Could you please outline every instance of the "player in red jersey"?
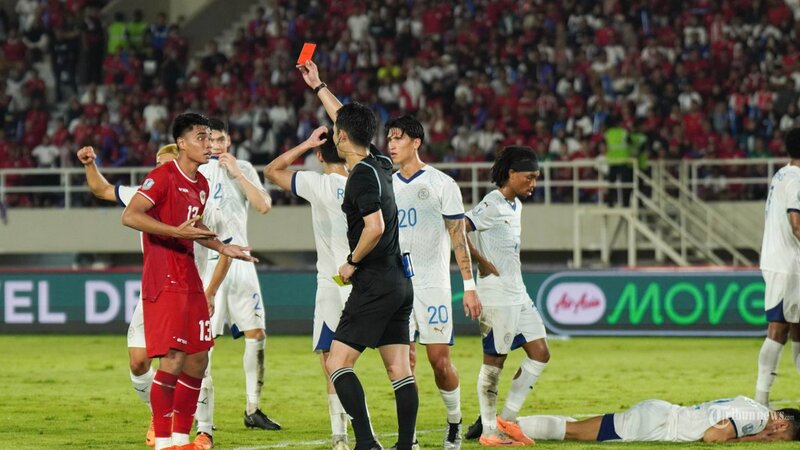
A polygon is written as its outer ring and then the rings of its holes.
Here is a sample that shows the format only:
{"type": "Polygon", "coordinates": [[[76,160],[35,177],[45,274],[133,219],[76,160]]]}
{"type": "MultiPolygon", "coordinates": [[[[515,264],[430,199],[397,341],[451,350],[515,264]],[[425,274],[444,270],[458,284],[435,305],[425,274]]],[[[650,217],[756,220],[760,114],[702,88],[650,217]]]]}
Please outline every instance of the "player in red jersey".
{"type": "Polygon", "coordinates": [[[208,360],[208,351],[213,345],[209,318],[214,304],[207,302],[200,277],[194,262],[193,241],[233,258],[257,262],[247,252],[249,248],[223,243],[200,222],[209,193],[207,180],[196,169],[208,161],[211,154],[209,119],[195,113],[185,113],[176,117],[172,126],[172,133],[179,151],[178,159],[152,170],[123,213],[122,224],[143,232],[144,261],[142,279],[142,294],[147,355],[160,360],[159,369],[154,376],[151,397],[155,435],[155,450],[195,448],[189,439],[202,379],[208,360]]]}

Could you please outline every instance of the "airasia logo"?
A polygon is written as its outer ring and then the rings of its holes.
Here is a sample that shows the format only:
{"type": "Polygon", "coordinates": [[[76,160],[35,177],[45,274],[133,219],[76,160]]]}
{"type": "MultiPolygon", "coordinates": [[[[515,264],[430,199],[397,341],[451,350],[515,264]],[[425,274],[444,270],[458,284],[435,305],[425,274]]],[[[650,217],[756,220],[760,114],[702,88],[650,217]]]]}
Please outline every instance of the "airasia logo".
{"type": "Polygon", "coordinates": [[[560,283],[548,292],[546,302],[547,311],[552,318],[559,323],[573,325],[585,325],[597,323],[606,311],[606,298],[601,289],[593,283],[579,282],[581,283],[560,283]]]}

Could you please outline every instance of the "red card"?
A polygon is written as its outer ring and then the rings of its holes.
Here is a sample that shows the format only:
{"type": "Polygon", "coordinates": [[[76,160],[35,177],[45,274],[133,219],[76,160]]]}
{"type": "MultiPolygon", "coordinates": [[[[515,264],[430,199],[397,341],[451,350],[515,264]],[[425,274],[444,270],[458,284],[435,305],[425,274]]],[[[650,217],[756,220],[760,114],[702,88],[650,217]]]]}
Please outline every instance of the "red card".
{"type": "Polygon", "coordinates": [[[313,54],[315,50],[316,44],[310,43],[304,43],[303,47],[299,56],[297,60],[297,65],[303,65],[308,61],[312,59],[313,54]]]}

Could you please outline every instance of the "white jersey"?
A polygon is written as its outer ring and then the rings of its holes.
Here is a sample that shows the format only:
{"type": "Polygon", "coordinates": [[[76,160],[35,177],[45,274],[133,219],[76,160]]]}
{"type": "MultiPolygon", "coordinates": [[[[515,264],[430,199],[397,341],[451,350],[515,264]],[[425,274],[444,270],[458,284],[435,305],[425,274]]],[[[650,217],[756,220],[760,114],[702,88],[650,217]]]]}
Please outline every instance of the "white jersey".
{"type": "Polygon", "coordinates": [[[399,243],[402,252],[410,252],[414,265],[413,287],[418,288],[438,287],[450,289],[450,273],[449,268],[451,249],[451,243],[444,219],[464,219],[464,209],[460,189],[452,178],[439,170],[426,165],[407,180],[397,171],[393,176],[393,187],[398,213],[399,243]]]}
{"type": "MultiPolygon", "coordinates": [[[[225,241],[229,239],[231,243],[247,247],[247,223],[249,202],[247,200],[245,193],[236,180],[228,176],[227,170],[219,164],[218,158],[212,158],[208,163],[200,166],[198,170],[208,179],[209,189],[209,197],[202,222],[211,230],[217,233],[220,240],[225,241]]],[[[249,162],[237,160],[238,165],[243,175],[256,186],[266,192],[254,168],[249,162]]],[[[210,252],[210,258],[217,258],[216,252],[210,252]]]]}
{"type": "Polygon", "coordinates": [[[800,273],[800,241],[794,236],[788,215],[790,211],[800,212],[800,167],[786,165],[775,174],[772,179],[766,204],[764,232],[761,251],[760,266],[762,270],[780,273],[800,273]]]}
{"type": "Polygon", "coordinates": [[[138,190],[140,186],[133,186],[115,185],[115,194],[117,201],[121,206],[125,207],[129,204],[131,200],[138,190]]]}
{"type": "Polygon", "coordinates": [[[293,194],[307,200],[311,205],[313,229],[317,254],[317,278],[320,286],[329,285],[337,287],[332,277],[337,274],[339,265],[344,263],[350,251],[347,236],[347,228],[346,217],[341,208],[347,178],[338,174],[322,174],[311,171],[298,171],[293,174],[291,187],[293,194]]]}
{"type": "Polygon", "coordinates": [[[766,407],[744,396],[739,396],[734,398],[716,400],[692,406],[678,407],[670,417],[674,417],[668,429],[674,430],[675,435],[673,441],[686,442],[702,440],[706,430],[723,420],[727,419],[731,420],[734,426],[737,438],[756,434],[762,431],[766,426],[769,418],[770,410],[766,407]]]}
{"type": "Polygon", "coordinates": [[[520,258],[521,220],[522,203],[515,197],[513,201],[508,201],[497,189],[486,195],[476,207],[466,213],[466,217],[472,224],[476,232],[475,245],[482,255],[495,265],[500,276],[492,275],[477,279],[478,293],[484,305],[499,306],[505,305],[509,306],[523,304],[528,301],[527,291],[522,279],[520,258]],[[483,291],[488,294],[484,299],[483,291]]]}

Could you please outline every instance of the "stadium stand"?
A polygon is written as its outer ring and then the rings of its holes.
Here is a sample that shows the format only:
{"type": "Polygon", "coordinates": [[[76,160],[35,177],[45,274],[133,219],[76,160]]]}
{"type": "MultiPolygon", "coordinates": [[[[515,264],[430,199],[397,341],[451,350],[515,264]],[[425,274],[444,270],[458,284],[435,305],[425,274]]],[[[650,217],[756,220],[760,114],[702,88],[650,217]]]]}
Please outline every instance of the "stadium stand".
{"type": "MultiPolygon", "coordinates": [[[[193,55],[178,23],[168,23],[165,15],[145,17],[135,11],[101,17],[102,1],[18,0],[14,12],[0,11],[2,70],[0,168],[75,166],[74,148],[87,144],[97,146],[103,167],[151,166],[155,149],[167,141],[169,121],[178,112],[191,108],[230,119],[235,155],[263,165],[327,119],[294,70],[294,58],[305,40],[319,43],[314,59],[337,96],[369,104],[383,121],[397,113],[415,113],[424,124],[428,138],[424,158],[432,162],[471,162],[491,160],[498,147],[514,143],[531,145],[547,161],[606,160],[605,132],[612,117],[618,117],[629,132],[641,133],[640,168],[646,169],[652,160],[671,161],[769,157],[780,155],[782,133],[800,123],[800,55],[796,43],[798,2],[733,0],[721,2],[699,0],[678,2],[624,1],[473,1],[453,6],[447,1],[388,2],[368,1],[270,2],[243,21],[228,43],[210,40],[202,53],[193,55]]],[[[765,166],[701,166],[701,196],[706,199],[760,199],[765,187],[725,183],[726,178],[767,175],[765,166]]],[[[55,196],[8,194],[8,206],[47,206],[59,201],[55,196]]],[[[10,175],[5,183],[47,184],[58,180],[10,175]]],[[[597,179],[601,166],[581,170],[580,179],[597,179]]],[[[553,201],[571,201],[569,195],[555,192],[553,201]]],[[[555,172],[553,178],[569,179],[571,174],[555,172]]],[[[597,195],[587,190],[588,202],[597,195]]]]}

